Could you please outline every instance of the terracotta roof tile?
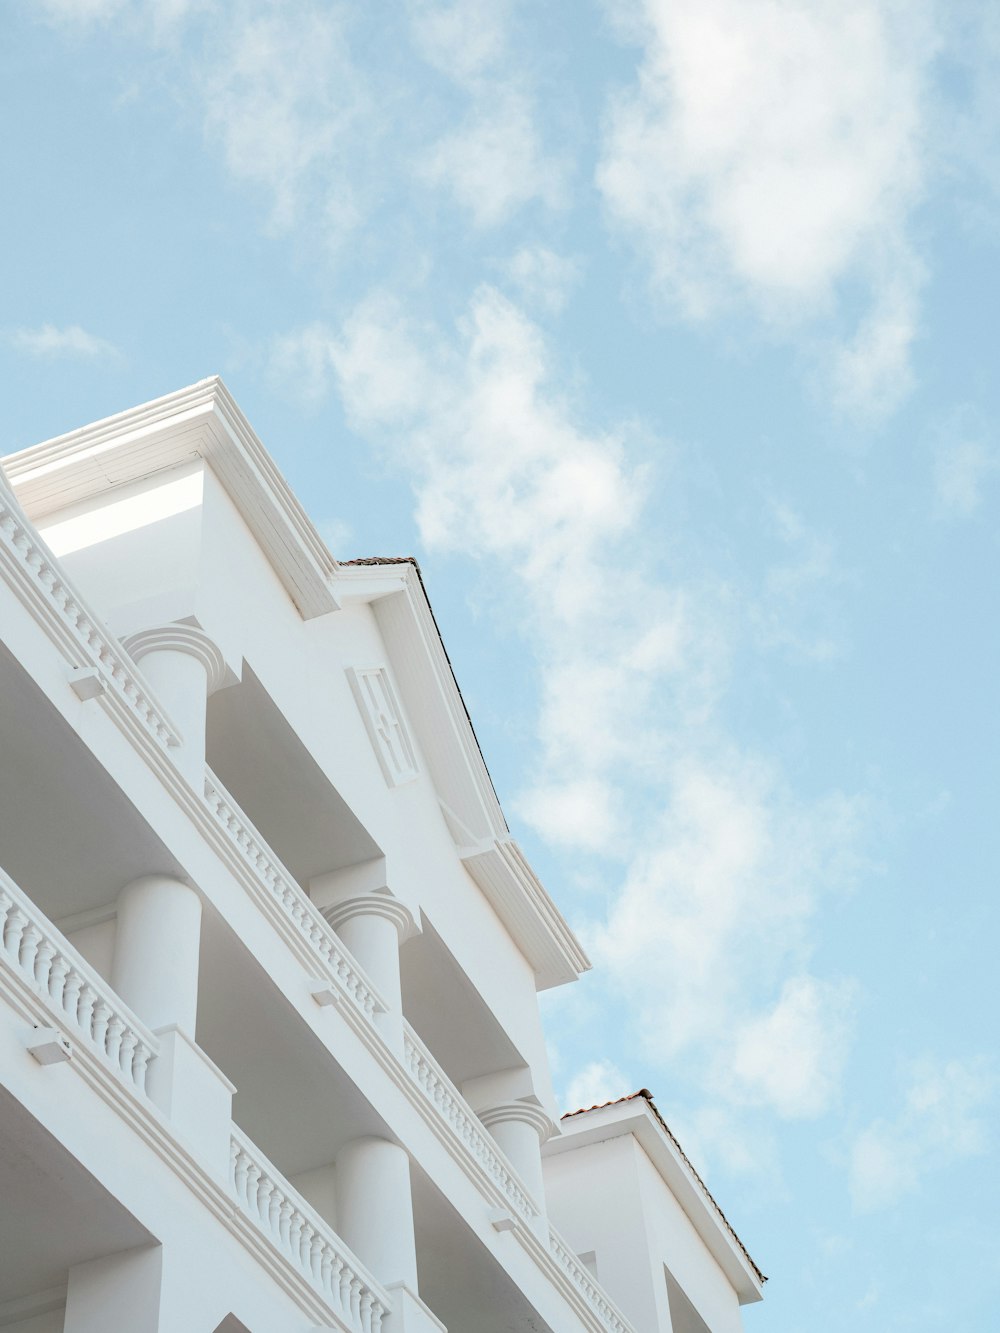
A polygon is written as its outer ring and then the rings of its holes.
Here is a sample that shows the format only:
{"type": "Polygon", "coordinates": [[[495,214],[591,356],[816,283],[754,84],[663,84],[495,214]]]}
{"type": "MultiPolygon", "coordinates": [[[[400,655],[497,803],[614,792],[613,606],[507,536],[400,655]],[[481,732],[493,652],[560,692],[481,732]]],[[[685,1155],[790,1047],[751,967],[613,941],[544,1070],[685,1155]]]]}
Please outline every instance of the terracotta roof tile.
{"type": "Polygon", "coordinates": [[[560,1119],[564,1120],[638,1099],[643,1099],[648,1105],[656,1120],[688,1168],[756,1275],[762,1284],[768,1280],[754,1261],[743,1243],[664,1119],[656,1105],[651,1092],[646,1087],[630,1094],[588,1107],[565,1113],[560,1119]]]}

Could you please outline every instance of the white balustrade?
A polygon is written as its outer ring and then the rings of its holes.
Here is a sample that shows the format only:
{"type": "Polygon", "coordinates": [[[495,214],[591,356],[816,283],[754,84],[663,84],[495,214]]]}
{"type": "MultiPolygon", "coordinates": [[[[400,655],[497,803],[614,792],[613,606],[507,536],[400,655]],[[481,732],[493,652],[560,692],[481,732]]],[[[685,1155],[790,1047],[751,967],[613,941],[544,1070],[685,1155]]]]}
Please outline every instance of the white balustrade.
{"type": "Polygon", "coordinates": [[[10,878],[0,870],[0,960],[26,981],[54,1013],[57,1024],[92,1044],[128,1084],[145,1093],[149,1067],[158,1050],[158,1041],[10,878]]]}
{"type": "Polygon", "coordinates": [[[404,1033],[405,1062],[410,1075],[439,1113],[520,1216],[530,1222],[538,1216],[538,1210],[522,1185],[514,1169],[502,1154],[462,1096],[411,1028],[407,1027],[404,1033]]]}
{"type": "Polygon", "coordinates": [[[43,607],[47,626],[75,667],[88,666],[96,667],[101,685],[130,711],[161,748],[166,749],[177,745],[179,739],[163,710],[135,670],[133,662],[83,600],[67,583],[44,545],[13,503],[5,497],[4,489],[0,486],[0,552],[13,572],[17,573],[43,607]]]}
{"type": "Polygon", "coordinates": [[[208,808],[252,869],[259,882],[284,911],[297,930],[311,945],[344,992],[371,1023],[384,1008],[360,968],[342,946],[331,928],[275,854],[266,844],[249,819],[215,776],[208,771],[205,778],[204,794],[208,808]]]}
{"type": "Polygon", "coordinates": [[[604,1327],[611,1333],[635,1333],[633,1326],[609,1299],[603,1289],[569,1246],[554,1229],[550,1227],[550,1251],[555,1259],[568,1275],[600,1319],[604,1327]]]}
{"type": "Polygon", "coordinates": [[[234,1127],[231,1142],[230,1184],[241,1211],[246,1214],[280,1252],[300,1270],[355,1333],[379,1333],[383,1318],[391,1309],[391,1301],[343,1242],[245,1135],[234,1127]]]}

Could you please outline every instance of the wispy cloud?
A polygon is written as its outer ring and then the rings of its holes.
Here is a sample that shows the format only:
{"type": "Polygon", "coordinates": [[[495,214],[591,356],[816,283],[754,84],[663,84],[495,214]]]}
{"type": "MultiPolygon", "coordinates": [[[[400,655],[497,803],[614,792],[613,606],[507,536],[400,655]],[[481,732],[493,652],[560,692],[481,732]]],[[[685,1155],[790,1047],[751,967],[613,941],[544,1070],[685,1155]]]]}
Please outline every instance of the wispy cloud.
{"type": "Polygon", "coordinates": [[[855,1208],[862,1213],[890,1207],[919,1189],[924,1175],[961,1160],[982,1154],[988,1149],[997,1088],[995,1073],[984,1061],[955,1060],[939,1063],[927,1060],[915,1068],[900,1111],[894,1120],[876,1119],[859,1134],[852,1146],[849,1183],[855,1208]]]}
{"type": "Polygon", "coordinates": [[[952,518],[965,518],[976,512],[982,505],[988,484],[1000,471],[1000,450],[995,441],[993,430],[977,411],[966,405],[956,411],[939,427],[933,455],[933,480],[936,504],[939,513],[952,518]]]}
{"type": "Polygon", "coordinates": [[[733,633],[731,603],[723,590],[655,578],[656,560],[637,561],[644,503],[650,484],[641,437],[628,424],[587,427],[582,409],[558,390],[552,351],[538,326],[494,286],[482,286],[454,334],[417,320],[384,293],[362,302],[338,329],[309,328],[280,345],[285,361],[306,360],[314,388],[326,362],[354,427],[379,443],[412,478],[420,533],[426,546],[500,564],[513,584],[539,670],[538,752],[529,783],[516,797],[517,812],[554,846],[600,857],[610,889],[585,932],[604,986],[626,1000],[632,1037],[659,1066],[683,1050],[696,1079],[736,1107],[766,1106],[787,1117],[819,1114],[835,1096],[851,1027],[853,992],[849,981],[815,975],[810,968],[813,921],[823,894],[849,879],[861,812],[855,801],[836,794],[811,804],[797,801],[773,763],[740,750],[728,737],[719,715],[733,633]]]}
{"type": "Polygon", "coordinates": [[[113,360],[121,357],[121,352],[114,344],[76,325],[60,327],[46,323],[35,329],[17,329],[7,335],[8,341],[16,348],[32,356],[43,358],[71,357],[95,360],[113,360]]]}
{"type": "Polygon", "coordinates": [[[464,114],[457,125],[423,148],[418,159],[418,174],[430,185],[448,190],[479,227],[495,227],[509,220],[516,211],[535,200],[554,208],[564,197],[566,165],[546,149],[537,99],[528,77],[509,49],[508,25],[512,3],[456,0],[443,4],[427,0],[411,0],[410,9],[416,47],[430,64],[460,90],[465,102],[464,114]]]}
{"type": "Polygon", "coordinates": [[[577,259],[558,254],[546,245],[522,246],[512,257],[507,266],[507,272],[516,289],[527,305],[549,313],[556,313],[563,308],[573,287],[581,276],[581,262],[577,259]]]}
{"type": "Polygon", "coordinates": [[[922,152],[925,71],[934,49],[928,6],[830,1],[809,5],[780,0],[645,0],[638,6],[615,5],[623,39],[641,46],[635,81],[611,100],[598,179],[612,224],[630,236],[644,257],[656,295],[687,318],[703,319],[745,301],[777,330],[836,313],[842,294],[868,293],[868,312],[833,360],[833,391],[847,406],[884,411],[909,387],[909,350],[915,336],[920,273],[907,233],[909,214],[920,196],[924,171],[922,152]]]}
{"type": "Polygon", "coordinates": [[[637,1090],[631,1086],[628,1078],[616,1064],[609,1060],[593,1061],[580,1069],[570,1082],[565,1093],[565,1109],[570,1110],[586,1108],[619,1098],[637,1090]]]}

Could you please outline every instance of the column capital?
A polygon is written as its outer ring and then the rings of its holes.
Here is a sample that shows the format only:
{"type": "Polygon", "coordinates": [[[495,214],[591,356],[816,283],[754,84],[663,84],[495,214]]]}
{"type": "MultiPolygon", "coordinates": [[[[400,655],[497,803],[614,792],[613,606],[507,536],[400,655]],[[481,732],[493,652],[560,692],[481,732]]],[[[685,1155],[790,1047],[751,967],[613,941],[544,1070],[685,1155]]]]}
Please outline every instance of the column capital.
{"type": "Polygon", "coordinates": [[[420,928],[411,910],[386,886],[356,894],[322,906],[320,910],[330,926],[336,931],[347,922],[358,917],[377,917],[388,921],[395,927],[401,943],[420,933],[420,928]]]}
{"type": "Polygon", "coordinates": [[[152,626],[128,635],[121,642],[136,663],[149,654],[159,652],[177,652],[193,657],[201,664],[206,674],[208,696],[231,682],[234,678],[218,645],[198,626],[182,622],[170,622],[152,626]]]}
{"type": "Polygon", "coordinates": [[[500,1103],[477,1112],[477,1116],[486,1129],[491,1131],[496,1127],[503,1124],[518,1123],[529,1126],[538,1134],[539,1144],[543,1143],[557,1133],[557,1125],[544,1109],[535,1102],[524,1099],[518,1099],[500,1103]]]}

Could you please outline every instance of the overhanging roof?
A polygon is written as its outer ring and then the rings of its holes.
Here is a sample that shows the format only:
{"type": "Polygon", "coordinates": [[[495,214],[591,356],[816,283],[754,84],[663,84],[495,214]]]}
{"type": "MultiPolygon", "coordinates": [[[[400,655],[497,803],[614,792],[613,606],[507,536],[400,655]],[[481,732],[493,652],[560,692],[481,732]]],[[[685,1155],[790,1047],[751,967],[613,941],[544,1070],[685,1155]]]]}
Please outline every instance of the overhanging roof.
{"type": "Polygon", "coordinates": [[[36,520],[116,488],[201,457],[219,478],[304,619],[336,611],[345,600],[369,602],[381,629],[390,661],[460,857],[532,966],[539,989],[574,980],[591,965],[578,941],[510,835],[414,560],[337,562],[222,381],[217,376],[3,458],[3,468],[29,518],[36,520]]]}
{"type": "Polygon", "coordinates": [[[543,1155],[552,1156],[630,1133],[642,1147],[736,1292],[741,1305],[761,1300],[766,1279],[685,1153],[656,1106],[652,1096],[646,1088],[625,1097],[565,1114],[560,1123],[562,1133],[551,1138],[543,1147],[543,1155]]]}

